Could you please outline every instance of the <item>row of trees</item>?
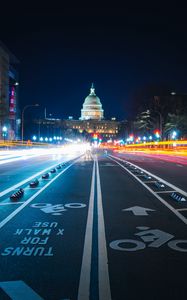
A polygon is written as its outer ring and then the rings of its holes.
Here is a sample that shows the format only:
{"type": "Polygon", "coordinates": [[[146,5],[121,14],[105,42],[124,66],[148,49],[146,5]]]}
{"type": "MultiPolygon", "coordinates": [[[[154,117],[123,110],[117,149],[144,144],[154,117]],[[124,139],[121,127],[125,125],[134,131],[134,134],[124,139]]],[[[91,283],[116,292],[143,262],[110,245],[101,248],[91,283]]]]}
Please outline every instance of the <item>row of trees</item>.
{"type": "Polygon", "coordinates": [[[144,135],[151,134],[154,130],[158,129],[161,131],[162,139],[167,139],[171,137],[171,132],[175,131],[178,133],[178,137],[182,138],[187,137],[187,95],[183,94],[177,94],[165,89],[159,91],[158,89],[154,91],[150,89],[149,93],[141,95],[135,98],[136,115],[131,122],[130,131],[132,131],[137,135],[144,135]],[[158,96],[153,96],[153,92],[158,96]]]}

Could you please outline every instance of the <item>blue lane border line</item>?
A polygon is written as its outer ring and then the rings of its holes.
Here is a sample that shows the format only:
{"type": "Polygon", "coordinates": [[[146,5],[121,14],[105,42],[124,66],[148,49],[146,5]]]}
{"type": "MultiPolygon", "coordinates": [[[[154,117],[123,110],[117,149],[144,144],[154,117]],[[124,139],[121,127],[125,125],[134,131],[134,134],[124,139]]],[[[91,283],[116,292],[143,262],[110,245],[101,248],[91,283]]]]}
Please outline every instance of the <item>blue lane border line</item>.
{"type": "Polygon", "coordinates": [[[98,272],[98,216],[97,197],[97,177],[96,173],[95,173],[94,198],[94,215],[93,222],[92,241],[92,254],[91,265],[90,284],[90,300],[99,300],[99,291],[98,272]]]}

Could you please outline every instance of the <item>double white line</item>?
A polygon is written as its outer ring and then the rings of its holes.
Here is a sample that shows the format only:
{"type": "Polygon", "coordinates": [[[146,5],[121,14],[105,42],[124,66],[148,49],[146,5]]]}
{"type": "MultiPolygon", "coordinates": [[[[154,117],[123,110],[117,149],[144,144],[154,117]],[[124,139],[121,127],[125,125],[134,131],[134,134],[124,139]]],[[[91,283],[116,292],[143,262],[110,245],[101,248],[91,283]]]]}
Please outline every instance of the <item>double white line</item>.
{"type": "Polygon", "coordinates": [[[105,228],[104,221],[102,201],[102,197],[100,179],[99,169],[97,157],[95,155],[94,159],[92,175],[91,187],[89,203],[88,213],[83,253],[82,264],[80,278],[78,294],[78,300],[89,300],[91,295],[90,294],[91,267],[92,257],[93,228],[94,218],[98,218],[97,238],[98,240],[98,274],[95,275],[98,276],[99,299],[104,299],[111,300],[110,284],[109,279],[108,266],[108,262],[106,244],[105,228]],[[94,199],[97,199],[97,215],[94,215],[94,199]]]}

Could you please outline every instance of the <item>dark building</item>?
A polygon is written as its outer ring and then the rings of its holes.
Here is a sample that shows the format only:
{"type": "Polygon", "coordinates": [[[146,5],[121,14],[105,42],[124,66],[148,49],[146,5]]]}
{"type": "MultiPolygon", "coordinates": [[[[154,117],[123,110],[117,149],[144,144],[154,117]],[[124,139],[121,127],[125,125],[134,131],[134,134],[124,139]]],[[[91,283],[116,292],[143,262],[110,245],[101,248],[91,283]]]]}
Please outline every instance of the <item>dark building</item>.
{"type": "Polygon", "coordinates": [[[20,117],[18,106],[18,79],[19,81],[18,73],[16,67],[19,63],[15,56],[12,54],[2,42],[0,42],[0,138],[8,139],[12,140],[19,139],[19,131],[21,122],[20,117]]]}

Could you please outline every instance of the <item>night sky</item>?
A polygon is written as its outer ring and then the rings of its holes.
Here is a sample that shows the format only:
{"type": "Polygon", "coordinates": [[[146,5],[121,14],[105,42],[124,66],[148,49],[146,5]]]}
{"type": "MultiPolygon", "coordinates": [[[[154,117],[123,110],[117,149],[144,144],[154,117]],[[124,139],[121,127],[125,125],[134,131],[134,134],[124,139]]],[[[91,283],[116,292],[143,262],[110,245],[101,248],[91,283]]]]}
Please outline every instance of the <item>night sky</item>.
{"type": "Polygon", "coordinates": [[[187,28],[185,10],[181,8],[180,10],[170,4],[169,8],[159,7],[145,8],[141,7],[117,9],[109,6],[101,7],[90,2],[90,7],[67,7],[59,8],[43,7],[6,10],[0,19],[0,39],[20,61],[19,69],[20,73],[20,104],[22,108],[25,104],[39,103],[41,108],[33,109],[37,116],[43,117],[45,106],[48,114],[58,118],[66,118],[70,115],[79,118],[84,98],[88,95],[91,82],[95,82],[96,92],[102,102],[106,119],[115,116],[121,120],[132,116],[132,103],[133,95],[144,87],[151,84],[166,84],[176,91],[182,93],[187,93],[187,28]]]}

